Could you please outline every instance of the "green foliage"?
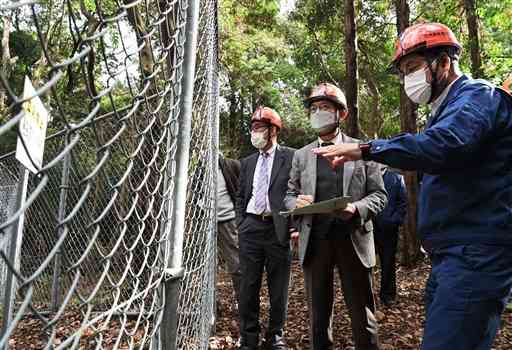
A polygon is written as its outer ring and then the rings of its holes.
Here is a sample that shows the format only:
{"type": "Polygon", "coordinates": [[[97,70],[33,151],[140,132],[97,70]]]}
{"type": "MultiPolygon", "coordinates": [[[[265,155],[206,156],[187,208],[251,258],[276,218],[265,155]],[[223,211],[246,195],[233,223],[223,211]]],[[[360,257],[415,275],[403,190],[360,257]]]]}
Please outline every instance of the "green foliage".
{"type": "Polygon", "coordinates": [[[24,80],[24,76],[30,73],[30,67],[41,57],[41,47],[35,33],[21,30],[12,32],[9,39],[9,45],[12,57],[16,57],[16,63],[13,67],[10,83],[15,92],[20,93],[23,87],[24,80]]]}
{"type": "Polygon", "coordinates": [[[485,68],[486,76],[492,81],[497,84],[501,84],[512,71],[512,0],[503,0],[501,1],[493,1],[481,3],[481,8],[479,8],[479,15],[482,20],[484,32],[483,33],[483,50],[484,60],[486,63],[485,68]]]}
{"type": "MultiPolygon", "coordinates": [[[[480,19],[479,24],[481,53],[484,72],[484,76],[491,81],[500,85],[512,70],[512,25],[512,0],[490,0],[492,1],[477,2],[477,13],[480,19]]],[[[433,1],[421,1],[417,7],[419,20],[432,21],[437,21],[448,25],[454,32],[462,43],[465,49],[462,56],[461,65],[464,72],[470,73],[469,40],[466,21],[465,14],[462,2],[453,0],[448,1],[440,0],[433,1]]]]}
{"type": "MultiPolygon", "coordinates": [[[[280,135],[282,143],[299,148],[314,139],[302,102],[305,89],[321,81],[329,81],[345,88],[344,33],[344,2],[332,0],[297,0],[293,11],[284,18],[280,13],[280,0],[220,0],[220,37],[221,148],[228,156],[239,157],[253,152],[249,136],[249,118],[256,106],[264,104],[277,110],[284,120],[285,128],[280,135]]],[[[396,17],[393,0],[379,0],[367,1],[357,0],[356,5],[358,36],[359,110],[362,134],[368,137],[388,137],[400,131],[398,80],[386,71],[393,49],[396,36],[396,17]]],[[[496,84],[501,84],[512,68],[512,0],[490,0],[477,3],[477,14],[479,18],[482,65],[485,77],[496,84]]],[[[47,75],[48,66],[41,62],[41,48],[35,32],[30,30],[29,19],[19,15],[10,36],[11,56],[18,58],[10,69],[9,83],[17,95],[21,95],[24,76],[29,75],[38,86],[38,79],[47,75]]],[[[462,70],[470,73],[469,40],[463,2],[459,0],[410,0],[412,23],[423,21],[439,21],[451,27],[466,48],[461,59],[462,70]]],[[[72,122],[81,118],[92,107],[86,104],[89,98],[83,82],[77,83],[82,73],[78,64],[71,67],[58,84],[55,93],[58,99],[44,98],[51,111],[60,108],[68,120],[53,119],[48,133],[61,129],[64,122],[72,122]],[[61,100],[61,106],[55,106],[55,100],[61,100]]],[[[73,54],[76,48],[67,24],[59,21],[59,16],[66,8],[54,8],[45,0],[38,5],[42,27],[48,35],[50,55],[57,61],[73,54]]],[[[122,88],[114,88],[111,101],[102,98],[101,113],[112,111],[112,104],[126,106],[132,97],[121,94],[122,88]]],[[[0,153],[14,149],[16,134],[12,132],[1,136],[0,153]]],[[[118,3],[109,0],[101,4],[105,15],[113,15],[118,7],[118,3]]],[[[119,33],[114,29],[104,44],[114,47],[120,47],[119,33]]],[[[96,11],[97,1],[84,0],[84,8],[92,14],[96,11]]],[[[104,88],[101,73],[96,63],[95,77],[98,90],[104,88]]],[[[79,2],[72,2],[68,5],[77,13],[81,11],[79,2]]],[[[4,111],[0,114],[0,123],[4,123],[11,114],[4,111]]],[[[83,24],[87,19],[82,15],[77,21],[83,24]]],[[[101,47],[95,47],[96,52],[101,52],[101,47]]],[[[421,109],[420,118],[425,118],[421,109]]]]}
{"type": "MultiPolygon", "coordinates": [[[[386,136],[399,128],[384,126],[392,121],[398,126],[398,83],[395,77],[388,74],[386,70],[392,53],[394,40],[396,33],[391,1],[385,0],[368,2],[361,1],[357,3],[359,95],[359,103],[360,121],[363,134],[369,137],[386,136]]],[[[296,9],[291,15],[287,33],[287,38],[293,47],[292,55],[294,61],[303,72],[303,85],[310,86],[322,81],[331,81],[343,89],[345,84],[344,38],[343,27],[343,8],[339,2],[329,1],[299,0],[296,9]]]]}
{"type": "Polygon", "coordinates": [[[293,63],[290,52],[291,46],[286,42],[284,34],[285,27],[278,15],[279,5],[278,1],[261,0],[257,1],[236,1],[228,0],[221,2],[220,28],[221,48],[220,56],[221,66],[221,98],[227,102],[226,110],[221,112],[221,148],[227,156],[240,157],[251,153],[253,149],[249,141],[249,122],[251,114],[258,105],[266,105],[278,111],[282,117],[287,128],[282,134],[288,144],[298,144],[296,135],[302,135],[306,133],[296,121],[305,118],[298,91],[302,85],[301,72],[293,63]]]}
{"type": "MultiPolygon", "coordinates": [[[[236,157],[246,155],[254,150],[249,143],[248,120],[255,106],[263,103],[278,110],[285,119],[286,128],[281,134],[281,142],[298,148],[315,139],[301,103],[304,89],[322,81],[331,81],[343,89],[345,84],[344,37],[344,13],[343,2],[331,0],[297,0],[293,11],[284,19],[277,14],[277,1],[241,1],[225,0],[220,2],[222,75],[226,82],[222,87],[221,93],[226,110],[221,114],[221,142],[224,153],[236,157]]],[[[393,52],[397,31],[394,1],[390,0],[359,1],[356,4],[358,35],[359,114],[362,134],[369,138],[380,137],[386,138],[400,132],[399,107],[399,83],[397,78],[386,71],[393,52]]],[[[477,11],[480,21],[480,40],[483,70],[486,78],[497,84],[501,84],[507,75],[512,72],[512,0],[477,2],[477,11]]],[[[464,72],[470,72],[469,41],[463,2],[456,0],[409,1],[411,23],[426,21],[438,21],[450,26],[466,49],[461,60],[461,67],[464,72]]],[[[419,112],[419,124],[424,123],[428,110],[423,108],[419,112]]]]}

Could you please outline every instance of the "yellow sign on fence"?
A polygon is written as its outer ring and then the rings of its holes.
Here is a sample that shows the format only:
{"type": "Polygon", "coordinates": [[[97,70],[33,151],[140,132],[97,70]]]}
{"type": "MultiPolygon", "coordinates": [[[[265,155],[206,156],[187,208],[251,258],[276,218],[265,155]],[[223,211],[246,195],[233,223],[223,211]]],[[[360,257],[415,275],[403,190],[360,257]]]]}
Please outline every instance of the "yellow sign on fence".
{"type": "MultiPolygon", "coordinates": [[[[49,119],[49,115],[40,98],[36,96],[23,103],[22,108],[24,114],[19,124],[19,133],[17,142],[16,157],[23,165],[33,173],[37,173],[42,166],[47,125],[49,119]]],[[[23,99],[26,99],[37,94],[29,78],[25,76],[23,99]]]]}

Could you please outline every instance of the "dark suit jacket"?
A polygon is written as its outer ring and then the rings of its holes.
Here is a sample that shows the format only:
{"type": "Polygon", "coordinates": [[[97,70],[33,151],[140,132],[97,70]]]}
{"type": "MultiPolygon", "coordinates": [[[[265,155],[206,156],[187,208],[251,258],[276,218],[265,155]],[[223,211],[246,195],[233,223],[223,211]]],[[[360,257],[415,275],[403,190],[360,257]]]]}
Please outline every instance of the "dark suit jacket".
{"type": "Polygon", "coordinates": [[[381,230],[397,230],[400,225],[402,225],[407,209],[407,193],[402,175],[389,170],[386,170],[383,177],[385,188],[388,194],[388,203],[384,209],[374,219],[374,221],[381,230]]]}
{"type": "Polygon", "coordinates": [[[236,204],[236,198],[239,188],[240,166],[240,161],[226,158],[219,154],[219,166],[224,178],[226,185],[227,190],[232,201],[235,206],[236,204]]]}
{"type": "MultiPolygon", "coordinates": [[[[284,209],[283,201],[287,191],[287,186],[293,158],[295,150],[288,147],[278,145],[276,149],[276,153],[274,157],[269,187],[269,200],[276,234],[278,239],[283,243],[289,242],[289,220],[278,213],[284,209]]],[[[237,222],[239,227],[246,216],[247,206],[251,198],[254,177],[257,161],[259,156],[259,152],[257,152],[241,160],[240,181],[240,189],[238,193],[236,209],[237,209],[237,222]]]]}

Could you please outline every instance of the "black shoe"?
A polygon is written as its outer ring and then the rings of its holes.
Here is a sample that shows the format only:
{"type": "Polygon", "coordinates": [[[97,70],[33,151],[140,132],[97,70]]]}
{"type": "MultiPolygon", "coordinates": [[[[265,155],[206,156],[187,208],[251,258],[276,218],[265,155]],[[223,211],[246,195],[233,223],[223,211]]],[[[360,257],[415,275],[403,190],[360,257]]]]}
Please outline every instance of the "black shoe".
{"type": "Polygon", "coordinates": [[[382,299],[381,297],[381,302],[385,307],[389,308],[391,307],[396,303],[395,298],[389,297],[383,297],[382,299]]]}
{"type": "Polygon", "coordinates": [[[241,337],[239,340],[239,346],[238,348],[242,350],[258,350],[258,342],[259,342],[257,338],[255,339],[251,339],[249,342],[248,340],[241,337]]]}
{"type": "Polygon", "coordinates": [[[276,334],[271,336],[267,335],[265,338],[265,343],[264,341],[263,349],[268,350],[286,350],[287,348],[286,344],[282,335],[276,334]]]}

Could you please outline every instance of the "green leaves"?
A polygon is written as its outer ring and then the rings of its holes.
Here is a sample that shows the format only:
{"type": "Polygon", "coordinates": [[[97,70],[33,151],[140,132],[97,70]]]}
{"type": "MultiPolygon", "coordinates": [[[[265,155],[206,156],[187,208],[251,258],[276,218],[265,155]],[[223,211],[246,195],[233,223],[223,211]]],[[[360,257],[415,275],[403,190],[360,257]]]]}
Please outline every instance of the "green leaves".
{"type": "Polygon", "coordinates": [[[285,125],[292,125],[290,116],[300,112],[302,117],[301,97],[296,87],[303,87],[303,72],[297,68],[292,56],[291,46],[285,36],[286,25],[279,16],[279,1],[259,0],[236,1],[229,0],[221,2],[220,14],[221,26],[220,30],[221,44],[220,58],[221,64],[221,75],[226,79],[221,89],[221,95],[229,103],[221,115],[221,139],[225,137],[224,152],[233,156],[240,156],[252,151],[248,133],[248,122],[253,111],[257,105],[264,104],[277,110],[284,120],[285,125]]]}
{"type": "MultiPolygon", "coordinates": [[[[260,103],[268,104],[282,114],[290,131],[283,134],[283,142],[298,146],[314,138],[301,103],[303,89],[320,81],[331,81],[343,88],[345,84],[344,37],[343,19],[344,13],[343,2],[332,0],[297,0],[294,9],[284,18],[278,17],[279,1],[257,0],[221,0],[221,53],[222,71],[227,80],[222,94],[229,103],[220,123],[237,130],[230,135],[230,141],[236,134],[240,135],[233,144],[248,143],[247,120],[254,107],[260,103]]],[[[400,131],[399,110],[399,80],[386,72],[393,51],[397,33],[395,7],[394,0],[357,1],[359,100],[360,121],[363,133],[369,137],[389,137],[400,131]]],[[[476,11],[479,17],[480,45],[484,77],[499,85],[512,71],[512,0],[489,0],[477,3],[476,11]]],[[[461,61],[461,67],[464,72],[470,72],[469,38],[463,2],[459,0],[416,0],[410,2],[412,24],[423,21],[435,21],[444,23],[451,28],[465,47],[461,61]]],[[[242,153],[252,150],[250,144],[242,153]]]]}

